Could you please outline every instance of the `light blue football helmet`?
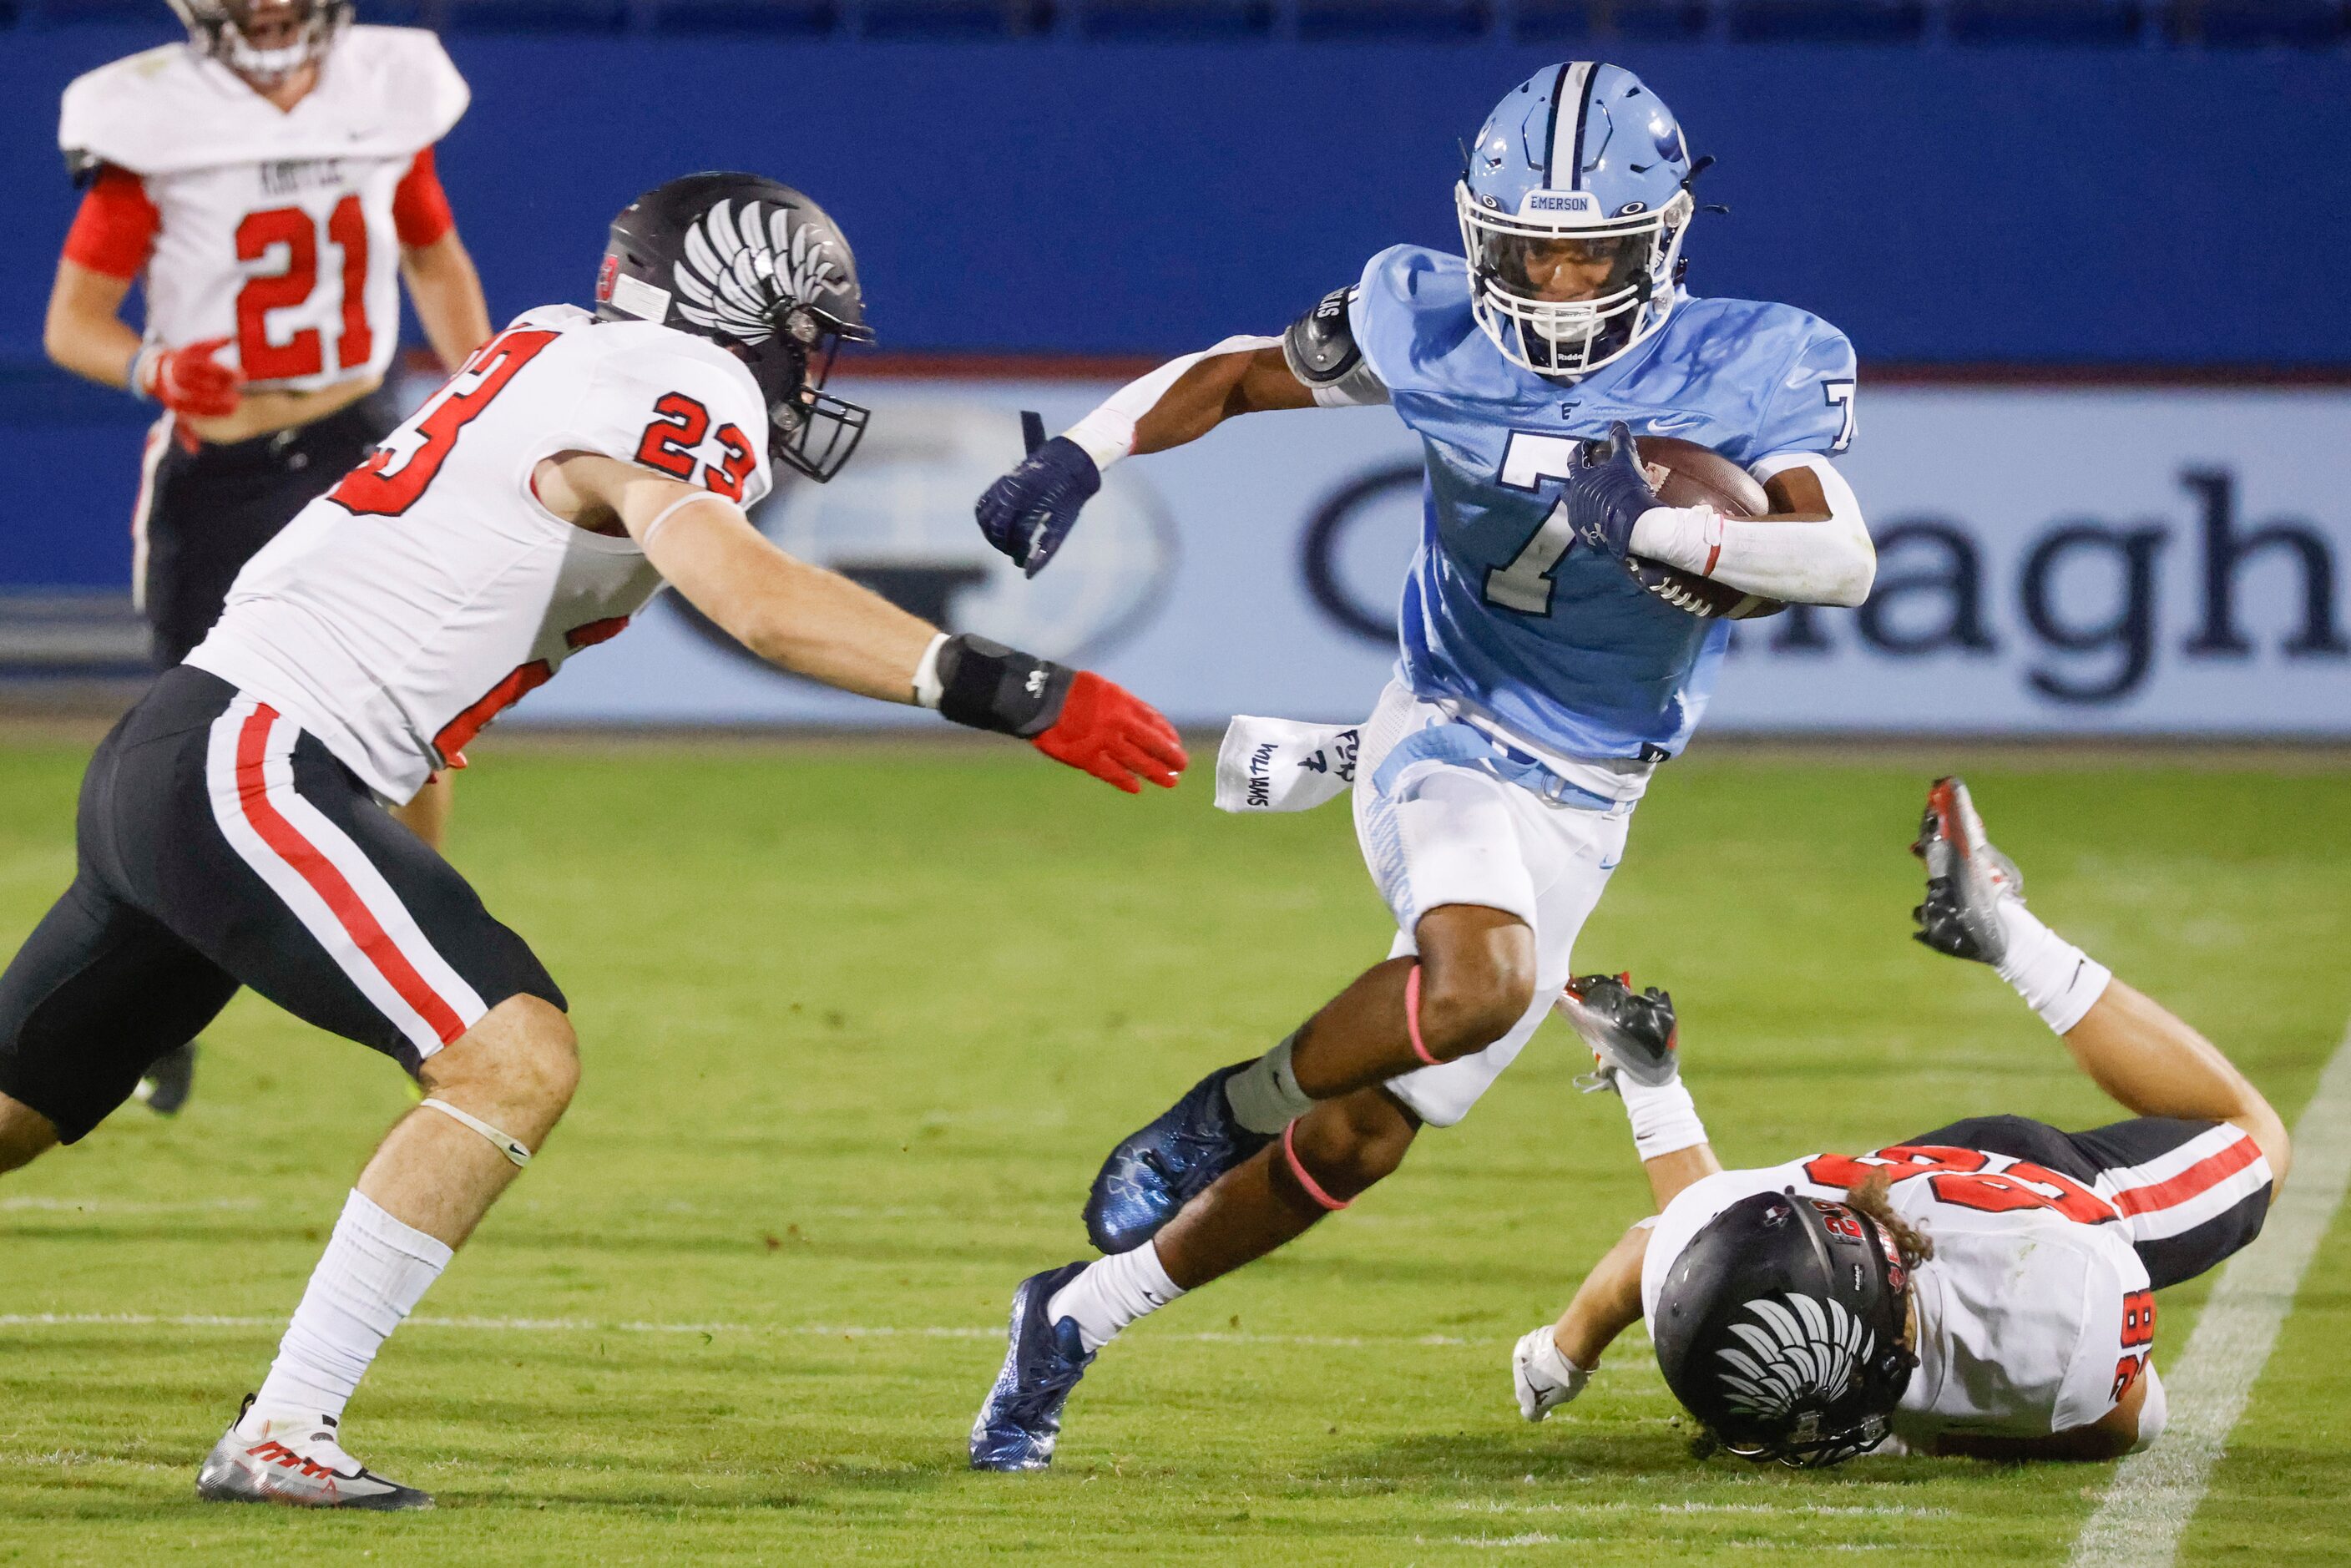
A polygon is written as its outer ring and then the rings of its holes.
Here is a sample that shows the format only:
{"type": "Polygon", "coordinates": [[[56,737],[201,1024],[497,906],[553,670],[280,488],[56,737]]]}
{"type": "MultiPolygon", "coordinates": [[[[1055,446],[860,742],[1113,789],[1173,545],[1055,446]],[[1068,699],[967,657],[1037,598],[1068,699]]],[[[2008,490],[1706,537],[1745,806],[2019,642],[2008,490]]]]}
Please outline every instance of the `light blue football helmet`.
{"type": "Polygon", "coordinates": [[[1670,110],[1629,70],[1604,63],[1577,61],[1547,68],[1513,89],[1487,118],[1456,192],[1476,319],[1508,359],[1545,376],[1576,378],[1620,357],[1661,327],[1676,304],[1677,255],[1694,204],[1686,185],[1693,169],[1681,129],[1670,110]]]}

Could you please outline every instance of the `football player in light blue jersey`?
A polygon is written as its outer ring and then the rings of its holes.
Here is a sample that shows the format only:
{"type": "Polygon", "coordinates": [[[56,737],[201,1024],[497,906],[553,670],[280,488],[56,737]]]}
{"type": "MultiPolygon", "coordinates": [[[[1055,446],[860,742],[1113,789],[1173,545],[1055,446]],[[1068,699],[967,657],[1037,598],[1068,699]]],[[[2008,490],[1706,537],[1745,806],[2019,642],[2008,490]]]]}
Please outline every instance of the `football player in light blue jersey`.
{"type": "MultiPolygon", "coordinates": [[[[1353,791],[1360,843],[1400,933],[1391,954],[1262,1058],[1217,1071],[1113,1151],[1092,1185],[1084,1217],[1103,1259],[1034,1275],[1015,1293],[1008,1354],[971,1434],[975,1468],[1036,1470],[1050,1463],[1065,1399],[1101,1345],[1133,1320],[1290,1240],[1395,1169],[1422,1125],[1457,1123],[1529,1040],[1569,978],[1572,944],[1622,854],[1629,816],[1656,763],[1679,752],[1699,719],[1728,638],[1728,624],[1667,601],[1630,568],[1652,561],[1782,601],[1855,605],[1867,595],[1876,559],[1855,499],[1827,459],[1853,436],[1855,355],[1834,327],[1787,305],[1692,298],[1680,287],[1694,165],[1677,119],[1638,78],[1619,67],[1579,61],[1545,69],[1514,89],[1487,119],[1455,191],[1465,255],[1398,246],[1277,338],[1234,338],[1144,376],[1030,455],[978,502],[982,531],[1033,575],[1049,561],[1110,462],[1187,443],[1238,413],[1386,403],[1423,438],[1426,465],[1422,542],[1404,589],[1397,675],[1361,733],[1353,791]],[[1749,469],[1771,500],[1765,519],[1661,505],[1631,444],[1635,433],[1689,439],[1749,469]]],[[[1661,1102],[1635,1114],[1671,1118],[1686,1108],[1661,1102]]]]}

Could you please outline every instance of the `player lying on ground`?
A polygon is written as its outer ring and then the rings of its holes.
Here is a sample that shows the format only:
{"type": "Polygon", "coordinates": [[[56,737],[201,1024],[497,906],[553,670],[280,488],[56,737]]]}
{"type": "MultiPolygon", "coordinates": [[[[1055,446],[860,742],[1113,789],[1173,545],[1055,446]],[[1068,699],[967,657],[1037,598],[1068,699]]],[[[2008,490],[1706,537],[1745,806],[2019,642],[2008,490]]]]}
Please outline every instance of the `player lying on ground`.
{"type": "Polygon", "coordinates": [[[1679,258],[1696,169],[1672,113],[1628,71],[1580,61],[1541,71],[1496,107],[1455,190],[1468,258],[1409,246],[1387,250],[1279,338],[1232,339],[1127,387],[998,483],[977,507],[989,539],[1034,571],[1066,535],[1107,461],[1178,445],[1250,411],[1386,403],[1425,440],[1429,498],[1424,540],[1405,589],[1399,674],[1362,730],[1353,795],[1360,846],[1398,930],[1390,953],[1260,1060],[1219,1070],[1111,1153],[1085,1205],[1090,1237],[1109,1258],[1044,1271],[1018,1288],[1008,1362],[971,1434],[973,1465],[1033,1470],[1050,1463],[1062,1404],[1097,1348],[1133,1319],[1284,1245],[1395,1170],[1422,1126],[1457,1124],[1516,1057],[1571,976],[1571,946],[1623,853],[1631,814],[1656,764],[1680,751],[1700,717],[1728,638],[1727,624],[1678,609],[1635,580],[1630,558],[1651,556],[1751,593],[1804,601],[1857,604],[1872,582],[1875,557],[1854,496],[1826,458],[1851,436],[1854,351],[1835,328],[1793,307],[1684,295],[1679,258]],[[1704,507],[1662,507],[1626,447],[1633,430],[1687,437],[1750,469],[1771,498],[1770,521],[1729,519],[1704,507]]]}
{"type": "Polygon", "coordinates": [[[753,528],[741,509],[770,488],[770,460],[821,481],[850,456],[866,413],[820,390],[837,341],[868,337],[849,246],[815,204],[792,189],[751,175],[701,174],[651,191],[616,219],[598,286],[599,312],[548,306],[521,317],[250,563],[213,634],[119,724],[92,758],[80,800],[78,878],[0,977],[0,1171],[83,1136],[122,1101],[152,1060],[188,1040],[246,984],[309,1023],[387,1052],[416,1077],[429,1098],[395,1125],[360,1175],[263,1385],[202,1465],[203,1497],[394,1510],[431,1500],[360,1467],[339,1444],[339,1418],[371,1359],[560,1117],[577,1085],[576,1044],[562,993],[522,939],[490,915],[465,880],[377,804],[408,799],[501,710],[549,679],[569,653],[612,637],[665,580],[745,645],[779,666],[834,686],[1015,736],[1125,790],[1175,784],[1186,758],[1165,718],[1115,685],[969,636],[947,636],[852,582],[785,556],[753,528]]]}
{"type": "MultiPolygon", "coordinates": [[[[232,583],[249,558],[399,423],[397,400],[382,383],[401,338],[399,279],[404,278],[427,337],[450,372],[492,335],[486,302],[435,170],[434,147],[465,110],[469,89],[435,37],[423,29],[352,26],[350,0],[172,0],[189,38],[121,58],[77,78],[63,93],[58,144],[83,195],[58,261],[43,330],[46,352],[61,367],[161,405],[146,440],[132,519],[132,596],[147,620],[156,667],[177,665],[217,622],[232,583]],[[140,329],[120,319],[134,281],[143,295],[140,329]]],[[[188,1098],[193,1044],[158,1061],[141,1092],[153,1110],[171,1114],[188,1098]]],[[[399,811],[405,824],[440,849],[451,791],[438,777],[399,811]]]]}
{"type": "Polygon", "coordinates": [[[1912,1452],[2000,1458],[2108,1459],[2156,1439],[2165,1425],[2165,1396],[2152,1360],[2157,1290],[2201,1274],[2254,1239],[2290,1164],[2287,1131],[2260,1092],[2200,1034],[2054,934],[2025,907],[2014,866],[1991,845],[1959,779],[1944,779],[1931,790],[1919,850],[1930,871],[1917,938],[1940,952],[1992,965],[2064,1040],[2077,1064],[2136,1118],[2073,1134],[2021,1116],[1970,1117],[1862,1157],[1817,1154],[1762,1170],[1721,1170],[1674,1059],[1670,1000],[1604,979],[1578,982],[1567,1005],[1623,1095],[1660,1214],[1634,1227],[1588,1275],[1558,1323],[1526,1334],[1512,1358],[1520,1413],[1536,1421],[1580,1394],[1606,1345],[1646,1315],[1669,1388],[1719,1443],[1740,1456],[1803,1466],[1834,1464],[1894,1438],[1912,1452]]]}

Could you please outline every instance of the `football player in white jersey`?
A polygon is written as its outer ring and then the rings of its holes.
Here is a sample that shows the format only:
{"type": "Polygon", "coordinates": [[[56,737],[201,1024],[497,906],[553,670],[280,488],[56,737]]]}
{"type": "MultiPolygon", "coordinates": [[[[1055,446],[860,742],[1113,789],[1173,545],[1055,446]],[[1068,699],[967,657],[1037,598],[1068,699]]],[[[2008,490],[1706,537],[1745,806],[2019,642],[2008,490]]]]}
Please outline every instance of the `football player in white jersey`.
{"type": "MultiPolygon", "coordinates": [[[[209,632],[242,565],[310,500],[360,460],[399,420],[383,379],[400,341],[400,278],[403,277],[434,350],[452,371],[491,335],[486,303],[435,171],[434,147],[465,112],[469,90],[433,34],[419,29],[351,26],[351,0],[171,0],[190,38],[119,60],[78,78],[64,93],[58,136],[70,172],[86,191],[58,263],[44,333],[48,355],[62,367],[162,405],[147,441],[134,520],[134,583],[162,668],[177,664],[209,632]],[[144,292],[143,331],[120,319],[133,282],[144,292]]],[[[435,841],[446,797],[439,789],[423,795],[404,820],[435,841]]]]}
{"type": "Polygon", "coordinates": [[[650,191],[615,220],[591,312],[562,305],[528,311],[468,359],[462,371],[256,555],[236,581],[222,621],[185,663],[165,673],[93,756],[79,808],[78,878],[0,976],[0,1172],[83,1136],[124,1099],[153,1057],[188,1040],[245,984],[312,1024],[391,1054],[425,1091],[361,1172],[266,1380],[203,1465],[204,1498],[384,1510],[425,1506],[430,1498],[364,1469],[340,1444],[341,1412],[373,1356],[566,1110],[579,1069],[563,994],[521,938],[493,917],[457,872],[380,808],[411,798],[500,712],[548,680],[570,653],[612,637],[665,581],[749,649],[805,678],[1031,740],[1044,753],[1128,791],[1175,784],[1186,758],[1165,719],[1116,685],[969,635],[948,636],[846,579],[785,556],[747,522],[778,463],[815,482],[830,478],[854,450],[867,415],[822,387],[837,344],[870,338],[849,245],[801,193],[752,174],[699,174],[650,191]]]}
{"type": "MultiPolygon", "coordinates": [[[[382,382],[400,335],[398,276],[404,276],[431,345],[452,371],[491,335],[484,295],[435,172],[434,147],[465,110],[469,91],[436,39],[423,30],[350,26],[350,0],[172,0],[190,39],[134,55],[78,77],[65,91],[58,134],[70,172],[86,191],[58,262],[45,327],[46,350],[59,366],[162,405],[146,440],[133,519],[133,586],[159,668],[179,664],[218,619],[230,582],[256,551],[392,429],[400,415],[382,382]],[[120,319],[133,281],[144,288],[143,331],[120,319]]],[[[141,1090],[150,1107],[169,1115],[187,1099],[196,1048],[193,1042],[159,1062],[141,1090]]],[[[438,848],[449,807],[445,779],[401,809],[402,820],[438,848]]]]}
{"type": "Polygon", "coordinates": [[[1598,1083],[1621,1091],[1660,1214],[1634,1227],[1588,1275],[1559,1322],[1524,1335],[1512,1356],[1520,1414],[1538,1421],[1581,1392],[1609,1343],[1646,1316],[1668,1386],[1719,1445],[1742,1457],[1804,1467],[1833,1464],[1888,1443],[1910,1452],[1996,1458],[2108,1459],[2153,1441],[2164,1429],[2166,1401],[2153,1362],[2157,1290],[2205,1272],[2255,1238],[2290,1163],[2287,1130],[2257,1089],[2203,1036],[2053,932],[2025,907],[2016,867],[1988,841],[1962,782],[1947,778],[1931,789],[1918,851],[1930,872],[1917,938],[1939,951],[1991,965],[2064,1040],[2076,1063],[2134,1118],[2072,1134],[2022,1116],[1970,1117],[1860,1157],[1819,1153],[1761,1170],[1722,1170],[1677,1072],[1670,998],[1596,976],[1574,983],[1564,1007],[1602,1062],[1598,1083]]]}

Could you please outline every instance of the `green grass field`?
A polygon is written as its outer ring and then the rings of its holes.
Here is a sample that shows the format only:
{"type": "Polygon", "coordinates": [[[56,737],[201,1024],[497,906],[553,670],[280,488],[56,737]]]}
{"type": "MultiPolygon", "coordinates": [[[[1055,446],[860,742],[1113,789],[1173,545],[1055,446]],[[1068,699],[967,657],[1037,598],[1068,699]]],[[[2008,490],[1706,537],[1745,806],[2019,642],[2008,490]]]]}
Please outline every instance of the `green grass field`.
{"type": "MultiPolygon", "coordinates": [[[[241,998],[208,1036],[195,1103],[172,1123],[135,1107],[0,1186],[0,1562],[110,1564],[159,1561],[622,1563],[671,1562],[1750,1563],[1855,1551],[1907,1562],[2059,1563],[2112,1470],[1871,1458],[1819,1476],[1693,1459],[1642,1339],[1620,1346],[1583,1401],[1541,1428],[1519,1421],[1506,1354],[1646,1202],[1621,1113],[1571,1084],[1588,1061],[1554,1025],[1460,1129],[1427,1135],[1404,1173],[1293,1248],[1155,1316],[1106,1353],[1073,1399],[1056,1470],[1027,1479],[967,1474],[964,1433],[1000,1354],[1003,1309],[1021,1275],[1085,1253],[1077,1206],[1102,1152],[1211,1066],[1260,1051],[1384,948],[1387,922],[1356,859],[1344,809],[1246,822],[1211,812],[1205,780],[1135,802],[1007,747],[550,747],[508,742],[464,778],[455,857],[569,989],[587,1067],[572,1115],[379,1362],[347,1425],[360,1457],[440,1496],[426,1516],[328,1517],[196,1504],[193,1466],[263,1370],[354,1171],[409,1093],[391,1063],[241,998]],[[131,1314],[132,1322],[27,1322],[32,1314],[131,1314]]],[[[1579,947],[1579,967],[1628,967],[1677,994],[1690,1081],[1727,1163],[1878,1145],[1959,1114],[2012,1110],[2084,1125],[2109,1110],[2004,986],[1905,939],[1918,879],[1906,852],[1928,767],[1723,750],[1669,768],[1641,810],[1622,873],[1579,947]]],[[[2351,1010],[2351,772],[2323,762],[2260,770],[2009,756],[1967,767],[1987,815],[2051,922],[2212,1034],[2294,1118],[2351,1010]]],[[[2351,1463],[2351,1226],[2337,1223],[2185,1543],[2186,1563],[2341,1561],[2351,1463]]],[[[68,878],[79,747],[20,743],[0,755],[0,940],[12,947],[68,878]]],[[[2158,1358],[2185,1343],[2202,1285],[2163,1301],[2158,1358]]]]}

